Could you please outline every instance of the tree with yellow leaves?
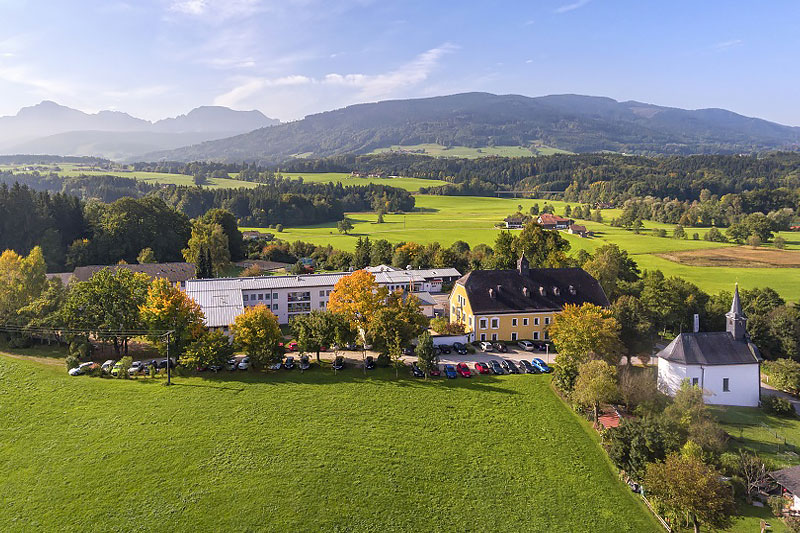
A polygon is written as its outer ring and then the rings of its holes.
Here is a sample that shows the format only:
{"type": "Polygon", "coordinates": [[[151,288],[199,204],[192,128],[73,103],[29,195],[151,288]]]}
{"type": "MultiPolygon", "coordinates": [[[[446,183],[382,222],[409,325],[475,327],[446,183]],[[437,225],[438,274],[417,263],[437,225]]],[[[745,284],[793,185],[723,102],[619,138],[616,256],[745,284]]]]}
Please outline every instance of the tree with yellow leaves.
{"type": "Polygon", "coordinates": [[[243,313],[237,316],[231,327],[234,336],[235,344],[249,356],[251,365],[257,369],[262,368],[281,359],[284,351],[279,346],[282,336],[277,317],[263,303],[246,309],[243,313]]]}
{"type": "Polygon", "coordinates": [[[27,256],[23,257],[12,250],[5,250],[0,256],[0,319],[14,321],[19,310],[30,303],[39,296],[46,284],[46,264],[40,247],[35,246],[27,256]]]}
{"type": "Polygon", "coordinates": [[[328,310],[342,314],[348,321],[353,329],[363,335],[367,331],[376,312],[383,303],[388,295],[388,290],[384,287],[380,287],[375,281],[373,274],[365,270],[359,270],[342,278],[336,283],[328,303],[328,310]]]}
{"type": "Polygon", "coordinates": [[[163,354],[166,350],[166,344],[161,336],[165,330],[174,330],[170,337],[170,356],[180,356],[188,345],[201,336],[205,329],[204,324],[204,315],[200,306],[185,293],[164,278],[156,278],[149,286],[145,302],[140,308],[142,321],[150,332],[150,339],[159,346],[163,354]]]}

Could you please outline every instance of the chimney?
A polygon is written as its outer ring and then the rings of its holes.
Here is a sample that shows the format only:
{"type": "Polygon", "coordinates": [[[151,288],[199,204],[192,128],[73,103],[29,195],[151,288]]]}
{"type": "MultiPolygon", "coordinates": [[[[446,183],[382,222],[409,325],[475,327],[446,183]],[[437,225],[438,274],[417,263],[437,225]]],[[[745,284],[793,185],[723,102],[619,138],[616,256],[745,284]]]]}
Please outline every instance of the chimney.
{"type": "Polygon", "coordinates": [[[560,295],[560,291],[559,287],[555,286],[553,288],[553,293],[555,296],[559,296],[560,295]]]}
{"type": "Polygon", "coordinates": [[[500,284],[498,284],[496,290],[497,294],[499,295],[502,291],[502,285],[500,284]]]}
{"type": "Polygon", "coordinates": [[[488,290],[490,298],[494,299],[495,297],[495,292],[493,288],[489,288],[488,290]]]}
{"type": "Polygon", "coordinates": [[[527,287],[523,287],[522,291],[524,297],[528,297],[530,296],[530,292],[528,288],[527,287]]]}
{"type": "Polygon", "coordinates": [[[569,292],[572,296],[576,295],[576,291],[577,292],[574,286],[573,285],[569,285],[569,292]]]}
{"type": "Polygon", "coordinates": [[[546,290],[544,286],[540,286],[539,289],[540,294],[541,296],[545,296],[546,294],[546,290]]]}
{"type": "Polygon", "coordinates": [[[694,326],[693,327],[693,332],[698,334],[699,330],[699,314],[694,314],[693,321],[694,326]]]}

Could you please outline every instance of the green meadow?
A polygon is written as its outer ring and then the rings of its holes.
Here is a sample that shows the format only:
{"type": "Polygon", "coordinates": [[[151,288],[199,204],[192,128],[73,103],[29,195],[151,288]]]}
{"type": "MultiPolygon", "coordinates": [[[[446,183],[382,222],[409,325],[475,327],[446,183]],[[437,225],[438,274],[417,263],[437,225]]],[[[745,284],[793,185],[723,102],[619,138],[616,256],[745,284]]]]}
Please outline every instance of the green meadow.
{"type": "Polygon", "coordinates": [[[661,528],[638,498],[621,481],[600,445],[598,435],[551,390],[548,375],[483,376],[470,379],[422,381],[387,369],[365,374],[351,367],[334,375],[327,365],[302,373],[223,372],[202,377],[178,377],[170,388],[160,378],[112,379],[67,376],[62,359],[36,360],[0,355],[3,415],[0,419],[0,492],[3,496],[0,517],[3,531],[374,531],[576,531],[656,533],[661,528]]]}
{"type": "Polygon", "coordinates": [[[354,177],[349,173],[338,173],[334,172],[326,173],[285,173],[281,172],[280,175],[284,177],[293,179],[302,178],[304,182],[311,183],[320,183],[341,182],[344,186],[375,184],[385,185],[404,189],[412,192],[417,191],[422,187],[430,187],[444,185],[448,182],[440,180],[434,180],[404,177],[387,178],[373,177],[354,177]]]}
{"type": "MultiPolygon", "coordinates": [[[[437,241],[446,246],[457,240],[464,240],[473,246],[482,243],[493,245],[501,229],[494,226],[505,217],[516,211],[519,204],[526,213],[535,202],[542,208],[546,200],[445,196],[416,195],[417,209],[414,213],[385,215],[383,224],[376,224],[376,213],[350,213],[354,229],[349,235],[339,234],[334,223],[301,227],[286,227],[279,237],[288,241],[301,240],[352,251],[359,237],[382,238],[393,242],[412,241],[420,243],[429,243],[437,241]]],[[[679,276],[712,293],[730,289],[737,280],[743,288],[771,286],[785,298],[796,301],[800,298],[800,270],[795,268],[704,266],[693,266],[666,259],[656,254],[680,251],[704,250],[723,247],[735,247],[731,244],[715,243],[701,240],[707,229],[699,228],[685,228],[690,239],[682,240],[670,238],[674,226],[646,221],[644,230],[638,235],[632,231],[610,226],[607,222],[620,214],[620,210],[610,209],[603,211],[604,222],[576,221],[595,233],[594,237],[584,238],[562,233],[570,242],[573,253],[580,249],[590,250],[607,243],[615,243],[632,254],[642,269],[661,269],[665,274],[679,276]],[[653,229],[664,228],[668,234],[667,238],[654,236],[653,229]],[[699,234],[699,240],[691,239],[695,232],[699,234]]],[[[800,250],[800,233],[784,232],[788,250],[800,250]]],[[[558,201],[546,201],[555,207],[556,213],[562,214],[566,203],[558,201]]]]}
{"type": "Polygon", "coordinates": [[[412,145],[394,145],[387,148],[379,148],[370,153],[381,153],[397,151],[415,153],[438,157],[475,158],[492,156],[505,157],[527,157],[539,155],[567,154],[571,152],[543,145],[530,147],[516,146],[495,146],[476,148],[464,146],[447,146],[431,143],[412,145]]]}

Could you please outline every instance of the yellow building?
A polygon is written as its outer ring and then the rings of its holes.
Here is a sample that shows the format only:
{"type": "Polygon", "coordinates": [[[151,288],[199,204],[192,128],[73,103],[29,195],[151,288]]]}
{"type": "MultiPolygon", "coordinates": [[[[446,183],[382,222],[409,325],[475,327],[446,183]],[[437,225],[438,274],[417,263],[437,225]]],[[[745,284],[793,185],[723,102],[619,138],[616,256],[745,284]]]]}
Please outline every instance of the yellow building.
{"type": "Polygon", "coordinates": [[[548,327],[556,314],[567,304],[581,305],[586,302],[608,307],[609,302],[599,282],[581,268],[562,268],[556,269],[530,268],[527,260],[523,255],[514,270],[475,270],[457,280],[450,294],[450,321],[462,323],[473,341],[492,340],[510,341],[525,340],[548,340],[548,327]]]}

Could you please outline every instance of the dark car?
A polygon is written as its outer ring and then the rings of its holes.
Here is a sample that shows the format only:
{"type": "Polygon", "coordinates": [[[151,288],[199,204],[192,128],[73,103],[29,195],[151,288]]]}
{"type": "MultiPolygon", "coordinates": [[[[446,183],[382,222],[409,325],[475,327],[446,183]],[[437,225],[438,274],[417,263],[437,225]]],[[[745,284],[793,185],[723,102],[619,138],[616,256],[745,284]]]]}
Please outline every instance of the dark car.
{"type": "Polygon", "coordinates": [[[519,364],[521,368],[525,368],[524,369],[527,373],[534,374],[540,373],[541,371],[539,370],[528,361],[526,360],[520,360],[519,364]]]}
{"type": "Polygon", "coordinates": [[[506,372],[500,364],[499,362],[495,360],[491,360],[489,363],[492,372],[497,375],[502,375],[506,373],[506,372]]]}
{"type": "Polygon", "coordinates": [[[411,347],[404,347],[402,351],[404,356],[411,356],[415,355],[415,352],[413,348],[411,347]]]}
{"type": "Polygon", "coordinates": [[[359,348],[357,344],[352,342],[344,345],[344,349],[348,350],[349,351],[357,351],[359,348]]]}
{"type": "Polygon", "coordinates": [[[539,358],[535,358],[533,359],[532,360],[532,364],[540,370],[541,372],[546,373],[550,373],[553,371],[551,367],[541,359],[539,358]]]}
{"type": "Polygon", "coordinates": [[[446,344],[442,344],[437,346],[441,352],[441,353],[446,354],[450,354],[451,352],[451,347],[446,344]]]}
{"type": "Polygon", "coordinates": [[[441,372],[438,366],[438,364],[436,367],[432,368],[429,372],[429,376],[434,377],[439,377],[441,376],[441,372]]]}
{"type": "Polygon", "coordinates": [[[446,377],[450,379],[456,379],[458,375],[456,371],[455,366],[451,364],[446,364],[444,367],[444,372],[446,377]]]}
{"type": "Polygon", "coordinates": [[[516,365],[513,361],[509,360],[505,359],[507,360],[502,360],[506,363],[505,367],[509,372],[510,373],[515,374],[519,374],[520,372],[519,368],[516,365]]]}
{"type": "MultiPolygon", "coordinates": [[[[163,359],[158,361],[157,366],[160,369],[166,369],[167,367],[168,361],[167,359],[163,359]]],[[[170,358],[169,360],[169,364],[170,368],[175,368],[175,363],[174,359],[170,358]]]]}
{"type": "Polygon", "coordinates": [[[345,366],[344,356],[337,356],[334,361],[331,367],[335,370],[340,370],[344,368],[345,366]]]}
{"type": "Polygon", "coordinates": [[[485,363],[481,362],[476,362],[474,366],[475,367],[475,371],[480,374],[489,374],[490,370],[489,366],[485,363]]]}
{"type": "Polygon", "coordinates": [[[308,370],[310,367],[310,363],[309,358],[307,355],[303,355],[300,357],[299,364],[299,369],[302,371],[308,370]]]}
{"type": "Polygon", "coordinates": [[[375,361],[373,356],[367,356],[364,363],[365,367],[367,370],[371,370],[375,369],[376,365],[375,361]]]}
{"type": "Polygon", "coordinates": [[[508,348],[507,347],[504,343],[494,342],[493,345],[495,350],[502,353],[506,353],[508,352],[508,348]]]}
{"type": "Polygon", "coordinates": [[[539,350],[537,351],[543,352],[547,351],[547,343],[542,342],[538,341],[533,341],[533,345],[534,349],[539,350]]]}
{"type": "Polygon", "coordinates": [[[287,370],[291,370],[293,369],[295,365],[293,356],[287,356],[284,363],[284,368],[287,370]]]}
{"type": "Polygon", "coordinates": [[[466,363],[461,362],[456,365],[456,369],[459,375],[464,378],[470,378],[472,374],[468,367],[466,363]]]}
{"type": "Polygon", "coordinates": [[[420,378],[424,378],[424,373],[419,367],[415,361],[411,365],[411,373],[413,377],[420,378]]]}
{"type": "Polygon", "coordinates": [[[459,342],[455,342],[452,347],[455,352],[460,355],[465,355],[467,354],[467,350],[465,345],[459,342]]]}

